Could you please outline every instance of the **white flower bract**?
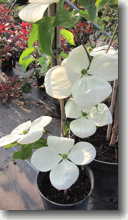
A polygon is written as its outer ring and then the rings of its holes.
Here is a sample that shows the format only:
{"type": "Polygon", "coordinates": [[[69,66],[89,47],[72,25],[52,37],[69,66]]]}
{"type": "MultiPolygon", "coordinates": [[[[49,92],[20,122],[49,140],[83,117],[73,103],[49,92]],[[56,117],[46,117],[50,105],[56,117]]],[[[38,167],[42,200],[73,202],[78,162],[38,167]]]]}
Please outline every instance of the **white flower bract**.
{"type": "Polygon", "coordinates": [[[49,69],[45,76],[45,88],[48,95],[54,98],[58,99],[62,99],[66,98],[71,95],[71,93],[72,81],[70,80],[65,68],[62,66],[56,66],[50,69],[49,69]]]}
{"type": "Polygon", "coordinates": [[[112,47],[109,48],[109,51],[108,49],[109,45],[103,45],[105,46],[95,47],[90,53],[91,56],[103,55],[107,54],[112,55],[118,54],[118,51],[116,50],[112,47]]]}
{"type": "Polygon", "coordinates": [[[103,103],[99,103],[98,105],[91,108],[89,112],[88,117],[94,121],[96,125],[96,126],[100,127],[110,124],[112,124],[112,115],[108,107],[103,103]]]}
{"type": "Polygon", "coordinates": [[[71,79],[73,83],[74,82],[77,80],[79,80],[81,76],[81,72],[83,69],[87,69],[89,65],[89,59],[87,54],[83,46],[81,45],[73,49],[72,50],[69,54],[67,58],[64,60],[63,60],[62,64],[66,69],[68,76],[69,74],[69,79],[71,79]]]}
{"type": "Polygon", "coordinates": [[[31,161],[31,162],[35,168],[43,172],[50,171],[50,179],[51,183],[56,189],[61,190],[65,190],[69,188],[75,183],[79,176],[79,168],[75,165],[84,165],[88,164],[93,161],[96,155],[96,152],[94,146],[87,142],[78,142],[78,143],[74,145],[74,140],[69,138],[59,137],[53,136],[49,136],[48,139],[48,147],[44,147],[35,151],[32,156],[31,161]]]}
{"type": "Polygon", "coordinates": [[[29,144],[33,143],[41,138],[41,137],[43,133],[45,125],[46,126],[51,122],[52,118],[48,116],[42,116],[32,121],[34,122],[28,121],[23,123],[19,125],[14,129],[12,131],[9,135],[3,136],[5,137],[0,138],[0,147],[7,146],[5,145],[11,144],[15,142],[16,142],[20,144],[29,144]]]}
{"type": "Polygon", "coordinates": [[[109,54],[111,53],[105,54],[106,53],[102,54],[98,55],[98,54],[93,57],[88,73],[97,77],[103,79],[107,81],[112,81],[116,79],[118,79],[118,55],[116,54],[109,54]]]}
{"type": "Polygon", "coordinates": [[[116,50],[112,47],[111,46],[107,52],[107,50],[109,46],[108,45],[104,45],[104,46],[94,48],[91,52],[90,55],[93,56],[93,57],[88,73],[94,75],[103,79],[107,81],[112,81],[116,79],[118,79],[118,51],[116,50]]]}
{"type": "Polygon", "coordinates": [[[65,105],[65,113],[67,118],[73,118],[77,120],[73,120],[70,124],[70,128],[73,133],[77,136],[81,138],[85,138],[90,136],[94,134],[96,131],[96,126],[99,127],[107,125],[112,123],[112,115],[108,107],[104,103],[100,103],[95,106],[92,107],[87,109],[81,109],[80,106],[78,106],[72,98],[70,98],[65,105]]]}
{"type": "Polygon", "coordinates": [[[45,12],[49,6],[50,4],[58,2],[60,0],[29,0],[30,4],[29,4],[22,9],[21,10],[19,13],[19,17],[24,21],[32,23],[34,23],[42,19],[45,12]]]}
{"type": "Polygon", "coordinates": [[[81,108],[82,109],[87,109],[105,100],[110,95],[112,91],[112,87],[111,86],[108,82],[96,77],[92,76],[84,76],[73,85],[72,90],[72,95],[77,105],[78,104],[81,108]]]}
{"type": "Polygon", "coordinates": [[[96,131],[96,126],[93,120],[84,118],[84,117],[77,119],[72,121],[70,124],[70,128],[73,133],[74,134],[79,137],[82,138],[84,138],[92,136],[96,131]]]}
{"type": "Polygon", "coordinates": [[[92,106],[102,101],[109,96],[112,90],[111,86],[106,82],[114,80],[118,78],[118,56],[116,52],[111,51],[108,53],[95,51],[95,54],[89,66],[89,59],[86,51],[84,47],[81,45],[72,50],[67,58],[63,60],[60,66],[56,66],[48,70],[45,77],[45,86],[47,94],[57,99],[63,99],[68,97],[72,94],[78,104],[82,103],[88,107],[88,104],[92,106]],[[86,71],[85,75],[83,75],[82,71],[86,71]]]}

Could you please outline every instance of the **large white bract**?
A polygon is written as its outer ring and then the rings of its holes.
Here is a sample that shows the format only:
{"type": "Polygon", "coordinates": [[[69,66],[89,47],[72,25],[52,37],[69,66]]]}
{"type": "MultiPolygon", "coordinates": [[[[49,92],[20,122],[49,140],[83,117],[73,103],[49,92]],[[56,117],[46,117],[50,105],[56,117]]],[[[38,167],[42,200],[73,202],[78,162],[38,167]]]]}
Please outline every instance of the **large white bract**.
{"type": "Polygon", "coordinates": [[[7,146],[5,145],[11,144],[15,142],[16,142],[20,144],[29,144],[33,143],[41,138],[42,135],[44,131],[44,127],[48,125],[51,122],[52,118],[48,116],[42,116],[38,118],[31,122],[32,121],[28,121],[21,124],[14,129],[13,130],[10,134],[5,136],[1,138],[0,139],[0,147],[7,146]]]}
{"type": "Polygon", "coordinates": [[[87,72],[88,74],[93,75],[94,75],[99,78],[103,79],[107,81],[112,81],[118,78],[118,55],[117,51],[112,48],[111,47],[107,54],[106,51],[109,45],[106,45],[102,47],[97,47],[89,54],[93,56],[90,66],[89,65],[89,59],[86,51],[82,45],[81,45],[72,50],[69,54],[68,58],[65,59],[62,63],[62,65],[66,67],[67,72],[70,77],[69,77],[70,79],[72,74],[72,78],[75,81],[81,78],[81,72],[83,69],[87,70],[87,72]],[[87,69],[89,67],[88,71],[87,69]]]}
{"type": "Polygon", "coordinates": [[[95,76],[105,80],[108,81],[112,81],[116,79],[118,79],[118,55],[113,53],[114,54],[109,53],[99,54],[97,51],[97,55],[94,56],[91,63],[88,73],[95,76]]]}
{"type": "Polygon", "coordinates": [[[111,81],[118,78],[118,56],[114,49],[113,49],[108,53],[101,51],[97,50],[93,52],[94,56],[89,66],[89,59],[85,49],[82,45],[80,45],[72,50],[67,58],[62,62],[60,66],[53,67],[46,73],[45,80],[45,87],[48,94],[54,98],[58,99],[62,99],[66,98],[72,94],[78,104],[81,102],[86,102],[87,105],[93,105],[103,101],[109,96],[112,90],[111,86],[109,85],[107,81],[111,81]],[[87,74],[83,75],[82,74],[84,70],[87,74]],[[97,101],[93,103],[92,99],[97,101]],[[83,97],[83,91],[85,92],[83,97]],[[80,86],[82,88],[79,90],[80,86]],[[74,97],[78,96],[78,98],[74,97]]]}
{"type": "Polygon", "coordinates": [[[69,78],[68,74],[67,74],[66,70],[63,66],[59,66],[59,65],[54,67],[50,69],[49,69],[45,76],[45,86],[47,94],[54,98],[58,99],[62,99],[66,98],[71,95],[72,80],[70,79],[69,78]]]}
{"type": "Polygon", "coordinates": [[[79,176],[79,168],[75,165],[86,165],[90,163],[95,159],[96,153],[95,148],[90,143],[86,142],[78,142],[78,143],[74,145],[74,140],[69,138],[59,137],[53,136],[49,136],[48,139],[48,147],[41,148],[35,151],[32,156],[31,161],[31,163],[35,166],[37,170],[44,172],[50,171],[50,179],[51,183],[56,189],[61,190],[65,190],[69,188],[75,183],[79,176]]]}
{"type": "Polygon", "coordinates": [[[34,23],[38,21],[43,18],[43,16],[45,12],[49,6],[49,5],[53,3],[56,3],[60,0],[29,0],[29,4],[22,9],[19,13],[19,17],[23,20],[27,22],[34,23]]]}
{"type": "Polygon", "coordinates": [[[95,47],[90,53],[91,56],[103,55],[107,54],[112,55],[118,54],[118,50],[116,50],[112,47],[109,48],[109,51],[108,49],[109,45],[105,45],[103,46],[95,47]]]}
{"type": "Polygon", "coordinates": [[[107,106],[103,103],[100,103],[95,106],[92,107],[87,110],[88,109],[81,109],[80,106],[78,106],[72,98],[68,100],[65,106],[65,113],[67,118],[74,118],[77,120],[73,120],[70,124],[70,128],[73,133],[77,136],[81,138],[85,138],[90,136],[94,134],[96,131],[96,126],[101,127],[112,123],[112,116],[110,111],[107,106]]]}
{"type": "Polygon", "coordinates": [[[81,72],[83,69],[87,69],[89,65],[89,59],[87,54],[83,46],[81,45],[77,47],[73,49],[71,49],[73,50],[69,53],[68,58],[64,59],[62,63],[62,64],[65,68],[67,72],[68,76],[69,74],[69,79],[73,79],[72,80],[74,83],[75,81],[80,79],[81,77],[81,72]]]}
{"type": "Polygon", "coordinates": [[[82,109],[87,109],[105,100],[110,95],[112,91],[112,87],[111,86],[108,82],[94,76],[83,76],[82,78],[75,83],[74,84],[72,88],[72,95],[75,101],[81,108],[82,109]]]}
{"type": "Polygon", "coordinates": [[[104,46],[94,48],[91,52],[90,55],[93,56],[93,57],[88,73],[94,75],[103,79],[107,81],[112,81],[116,79],[118,79],[118,51],[116,50],[112,47],[111,46],[108,51],[108,47],[109,47],[108,45],[104,45],[104,46]]]}
{"type": "Polygon", "coordinates": [[[96,131],[96,126],[93,120],[82,117],[81,118],[74,120],[70,123],[70,128],[73,133],[77,136],[81,138],[84,138],[92,136],[96,131]]]}
{"type": "Polygon", "coordinates": [[[54,98],[59,99],[63,99],[69,97],[71,94],[71,90],[74,83],[80,79],[82,70],[87,68],[89,64],[88,56],[87,55],[82,45],[78,47],[77,47],[70,52],[68,58],[64,60],[63,61],[60,66],[56,66],[48,70],[45,77],[45,86],[47,94],[54,98]]]}

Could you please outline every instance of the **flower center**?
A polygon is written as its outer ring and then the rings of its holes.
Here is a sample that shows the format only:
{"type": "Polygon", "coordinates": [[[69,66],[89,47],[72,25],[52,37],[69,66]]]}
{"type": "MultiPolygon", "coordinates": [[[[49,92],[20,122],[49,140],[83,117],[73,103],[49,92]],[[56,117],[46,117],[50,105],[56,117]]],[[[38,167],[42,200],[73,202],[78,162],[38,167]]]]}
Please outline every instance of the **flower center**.
{"type": "Polygon", "coordinates": [[[83,69],[81,72],[81,77],[85,75],[88,75],[87,70],[88,69],[83,69]]]}
{"type": "Polygon", "coordinates": [[[87,118],[88,114],[84,112],[82,112],[82,117],[83,117],[87,118]]]}
{"type": "Polygon", "coordinates": [[[68,159],[68,154],[58,154],[64,159],[68,159]]]}
{"type": "Polygon", "coordinates": [[[28,130],[24,130],[23,132],[22,130],[22,134],[24,134],[24,135],[28,133],[28,130]]]}

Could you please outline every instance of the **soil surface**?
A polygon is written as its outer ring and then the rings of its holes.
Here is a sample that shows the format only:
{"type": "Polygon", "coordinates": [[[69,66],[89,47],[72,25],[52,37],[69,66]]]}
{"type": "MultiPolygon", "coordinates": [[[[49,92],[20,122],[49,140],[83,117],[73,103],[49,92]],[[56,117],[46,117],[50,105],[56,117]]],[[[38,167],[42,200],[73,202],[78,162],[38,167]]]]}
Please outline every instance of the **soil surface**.
{"type": "Polygon", "coordinates": [[[97,154],[96,159],[107,162],[118,163],[118,144],[113,145],[115,146],[110,146],[107,140],[106,141],[107,126],[99,128],[98,128],[96,133],[89,139],[91,143],[95,146],[97,154]]]}
{"type": "Polygon", "coordinates": [[[80,168],[80,174],[78,179],[68,190],[64,191],[65,190],[60,190],[60,191],[54,188],[51,184],[49,178],[49,173],[43,174],[41,175],[40,173],[39,188],[40,190],[43,195],[48,199],[54,202],[64,204],[70,204],[75,203],[82,200],[87,197],[88,194],[90,190],[91,184],[90,185],[90,180],[88,176],[85,168],[83,166],[83,169],[80,168]]]}
{"type": "MultiPolygon", "coordinates": [[[[96,154],[96,159],[102,161],[114,163],[118,163],[118,143],[112,146],[110,146],[108,141],[106,139],[107,126],[103,126],[105,127],[99,127],[94,135],[88,138],[84,139],[86,141],[91,143],[95,148],[97,153],[96,154]]],[[[80,141],[82,140],[83,142],[83,139],[78,138],[74,138],[77,140],[75,141],[80,141]]]]}

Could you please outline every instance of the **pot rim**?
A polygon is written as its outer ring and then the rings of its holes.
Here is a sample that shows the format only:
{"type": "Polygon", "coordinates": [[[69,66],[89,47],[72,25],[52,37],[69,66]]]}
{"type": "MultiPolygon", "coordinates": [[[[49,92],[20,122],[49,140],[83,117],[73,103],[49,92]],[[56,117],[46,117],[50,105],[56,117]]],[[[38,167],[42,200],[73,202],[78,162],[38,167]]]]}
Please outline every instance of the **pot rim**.
{"type": "Polygon", "coordinates": [[[40,173],[41,173],[43,172],[39,172],[37,175],[37,185],[40,196],[47,201],[53,204],[54,205],[65,207],[70,207],[81,204],[82,202],[88,198],[89,198],[90,194],[91,195],[94,188],[94,175],[91,169],[92,168],[90,168],[87,166],[85,167],[88,174],[88,176],[90,180],[90,184],[91,184],[89,192],[85,198],[81,200],[74,203],[65,204],[63,203],[58,203],[53,201],[49,199],[41,193],[41,192],[38,185],[38,177],[40,173]]]}
{"type": "Polygon", "coordinates": [[[104,161],[100,160],[94,159],[94,161],[104,164],[117,166],[118,164],[119,163],[113,162],[104,161]]]}

